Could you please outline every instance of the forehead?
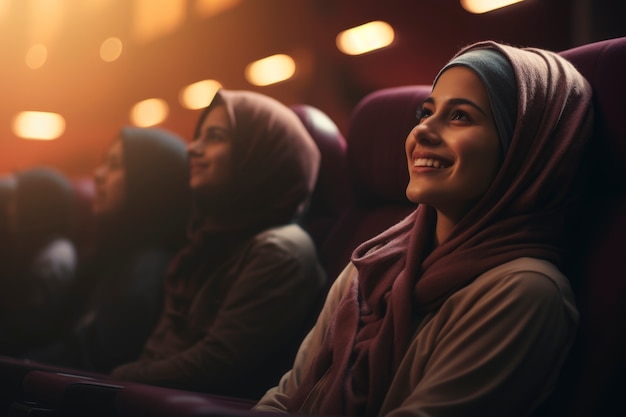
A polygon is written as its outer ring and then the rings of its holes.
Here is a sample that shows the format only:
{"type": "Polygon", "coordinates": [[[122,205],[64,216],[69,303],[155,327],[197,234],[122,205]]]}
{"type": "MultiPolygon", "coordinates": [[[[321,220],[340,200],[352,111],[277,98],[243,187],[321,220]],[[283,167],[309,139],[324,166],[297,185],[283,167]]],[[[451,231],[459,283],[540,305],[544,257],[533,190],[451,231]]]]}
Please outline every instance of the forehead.
{"type": "Polygon", "coordinates": [[[228,129],[232,127],[230,121],[227,110],[225,105],[219,104],[212,108],[207,114],[202,123],[203,127],[216,126],[228,129]]]}
{"type": "Polygon", "coordinates": [[[489,101],[486,89],[481,79],[474,71],[467,67],[463,66],[453,66],[442,73],[439,78],[432,92],[431,96],[437,101],[443,100],[444,101],[453,98],[462,98],[469,99],[482,106],[489,108],[489,101]]]}

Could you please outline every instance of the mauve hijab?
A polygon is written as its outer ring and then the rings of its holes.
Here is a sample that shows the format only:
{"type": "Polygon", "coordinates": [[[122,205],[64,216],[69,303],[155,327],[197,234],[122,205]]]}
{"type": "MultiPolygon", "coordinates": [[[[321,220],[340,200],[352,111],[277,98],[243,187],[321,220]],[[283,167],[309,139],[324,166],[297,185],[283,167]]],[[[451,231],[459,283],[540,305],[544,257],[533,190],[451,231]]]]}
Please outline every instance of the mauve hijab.
{"type": "Polygon", "coordinates": [[[415,317],[438,308],[451,294],[470,283],[481,274],[497,266],[521,257],[543,258],[561,268],[567,245],[563,240],[567,219],[574,211],[580,198],[583,150],[591,135],[592,110],[590,86],[579,72],[568,62],[555,53],[533,48],[518,48],[487,41],[469,46],[459,52],[457,57],[474,50],[491,49],[505,57],[513,67],[517,88],[517,116],[509,150],[497,175],[487,192],[451,231],[448,239],[431,250],[436,219],[435,209],[421,205],[403,221],[358,247],[351,258],[358,272],[351,289],[338,307],[321,349],[289,405],[289,411],[327,415],[376,416],[413,335],[415,317]],[[309,392],[322,377],[326,378],[323,399],[313,410],[302,407],[309,392]]]}
{"type": "Polygon", "coordinates": [[[254,92],[221,89],[199,119],[195,134],[197,138],[206,115],[217,105],[225,105],[233,131],[233,142],[232,153],[233,175],[228,186],[214,194],[208,195],[200,193],[195,196],[194,216],[189,232],[189,243],[179,254],[172,263],[166,283],[170,294],[178,299],[176,304],[185,306],[187,300],[194,296],[195,290],[211,272],[237,244],[267,228],[291,223],[296,220],[306,208],[317,178],[320,156],[317,146],[300,120],[292,110],[273,98],[254,92]]]}

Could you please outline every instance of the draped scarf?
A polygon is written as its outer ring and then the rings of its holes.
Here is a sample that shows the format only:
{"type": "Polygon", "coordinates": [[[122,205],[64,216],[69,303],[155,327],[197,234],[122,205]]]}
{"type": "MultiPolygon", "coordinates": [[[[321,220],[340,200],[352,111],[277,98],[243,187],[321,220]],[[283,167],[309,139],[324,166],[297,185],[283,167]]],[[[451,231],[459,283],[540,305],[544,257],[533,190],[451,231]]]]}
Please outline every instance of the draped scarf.
{"type": "Polygon", "coordinates": [[[575,214],[582,195],[584,172],[583,150],[591,135],[592,112],[590,86],[572,65],[555,53],[533,48],[517,48],[488,41],[465,47],[456,56],[476,48],[493,48],[503,53],[512,64],[518,88],[518,113],[510,148],[496,177],[483,197],[455,226],[446,240],[433,249],[434,224],[437,216],[433,208],[421,205],[403,221],[356,248],[351,259],[357,270],[357,277],[337,308],[320,350],[288,406],[289,412],[308,412],[301,408],[309,392],[322,377],[326,378],[323,395],[313,411],[321,415],[376,416],[379,411],[394,376],[414,334],[416,317],[435,310],[453,293],[494,267],[521,257],[544,259],[561,268],[567,251],[566,230],[575,214]]]}
{"type": "MultiPolygon", "coordinates": [[[[200,117],[195,135],[199,137],[201,127],[209,112],[217,105],[225,105],[233,132],[232,156],[233,175],[226,187],[209,195],[200,194],[194,195],[194,213],[188,233],[188,243],[177,255],[171,263],[166,279],[166,312],[176,318],[183,319],[198,289],[240,244],[256,234],[268,228],[293,222],[306,208],[316,180],[320,158],[319,150],[301,121],[291,109],[270,97],[255,92],[226,90],[221,89],[200,117]]],[[[218,288],[228,283],[214,282],[214,288],[218,288]]]]}

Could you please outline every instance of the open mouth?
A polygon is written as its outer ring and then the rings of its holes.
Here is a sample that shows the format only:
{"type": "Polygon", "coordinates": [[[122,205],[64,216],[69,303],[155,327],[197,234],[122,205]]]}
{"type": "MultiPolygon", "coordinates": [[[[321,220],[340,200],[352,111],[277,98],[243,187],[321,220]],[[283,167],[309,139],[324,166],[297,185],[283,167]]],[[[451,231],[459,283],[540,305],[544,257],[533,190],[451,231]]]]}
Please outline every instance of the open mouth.
{"type": "Polygon", "coordinates": [[[417,158],[413,160],[413,167],[427,167],[431,168],[440,169],[446,168],[451,164],[448,162],[432,158],[417,158]]]}

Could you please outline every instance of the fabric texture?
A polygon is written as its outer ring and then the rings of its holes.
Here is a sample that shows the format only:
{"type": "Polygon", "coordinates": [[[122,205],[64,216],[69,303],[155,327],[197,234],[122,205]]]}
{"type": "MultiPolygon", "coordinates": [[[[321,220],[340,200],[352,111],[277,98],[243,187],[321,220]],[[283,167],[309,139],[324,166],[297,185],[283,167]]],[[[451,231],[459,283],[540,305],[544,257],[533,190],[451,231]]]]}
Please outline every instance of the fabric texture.
{"type": "Polygon", "coordinates": [[[318,407],[319,414],[377,416],[393,378],[406,354],[419,314],[434,311],[449,297],[488,270],[522,257],[541,259],[560,267],[567,252],[567,222],[576,214],[583,183],[582,154],[591,132],[591,89],[583,77],[566,60],[551,52],[532,48],[520,49],[487,41],[470,46],[457,55],[477,49],[492,48],[504,54],[514,69],[518,92],[518,113],[510,148],[496,177],[486,193],[452,230],[447,240],[431,251],[435,212],[431,207],[422,206],[400,223],[355,249],[352,260],[358,271],[358,290],[342,300],[328,334],[318,353],[316,361],[290,402],[289,411],[296,412],[304,405],[308,394],[323,375],[329,374],[324,395],[318,407]]]}
{"type": "Polygon", "coordinates": [[[112,378],[225,395],[257,399],[280,378],[289,367],[306,329],[306,325],[324,282],[325,275],[317,261],[314,245],[309,236],[298,225],[288,225],[269,229],[237,245],[214,270],[209,272],[182,314],[173,313],[182,307],[171,305],[179,300],[166,295],[166,310],[147,342],[139,360],[116,368],[112,374],[112,378]]]}
{"type": "Polygon", "coordinates": [[[72,302],[63,313],[70,326],[55,342],[26,353],[27,357],[48,363],[108,374],[115,366],[136,358],[157,321],[162,308],[164,278],[170,261],[183,244],[191,207],[188,186],[188,162],[185,143],[180,137],[164,129],[125,127],[120,130],[119,139],[122,143],[125,176],[126,198],[120,212],[99,218],[97,242],[79,272],[79,281],[72,295],[72,302]]]}
{"type": "MultiPolygon", "coordinates": [[[[121,367],[112,372],[112,377],[239,395],[261,395],[253,386],[256,378],[253,365],[276,363],[274,355],[290,346],[294,352],[297,347],[286,335],[307,324],[315,301],[319,298],[325,277],[320,267],[310,238],[295,222],[306,208],[316,180],[320,157],[319,150],[295,113],[274,99],[254,92],[221,90],[199,119],[196,139],[207,115],[218,102],[226,107],[233,133],[232,155],[233,175],[227,186],[206,196],[200,192],[194,194],[194,212],[189,231],[189,242],[171,263],[165,284],[166,298],[161,323],[152,335],[139,361],[121,367]]],[[[270,386],[264,376],[263,390],[270,386]]]]}
{"type": "MultiPolygon", "coordinates": [[[[572,343],[578,318],[574,297],[567,279],[550,262],[528,258],[520,258],[487,271],[467,286],[454,293],[436,311],[420,314],[413,338],[386,394],[377,416],[528,416],[552,389],[566,354],[564,347],[572,343]]],[[[303,342],[292,369],[254,406],[257,411],[287,412],[290,400],[315,362],[316,354],[323,345],[326,333],[334,331],[334,317],[343,300],[355,292],[358,273],[351,263],[334,283],[316,325],[303,342]]],[[[319,409],[323,402],[330,374],[323,376],[309,393],[299,412],[305,415],[325,415],[319,409]]]]}

